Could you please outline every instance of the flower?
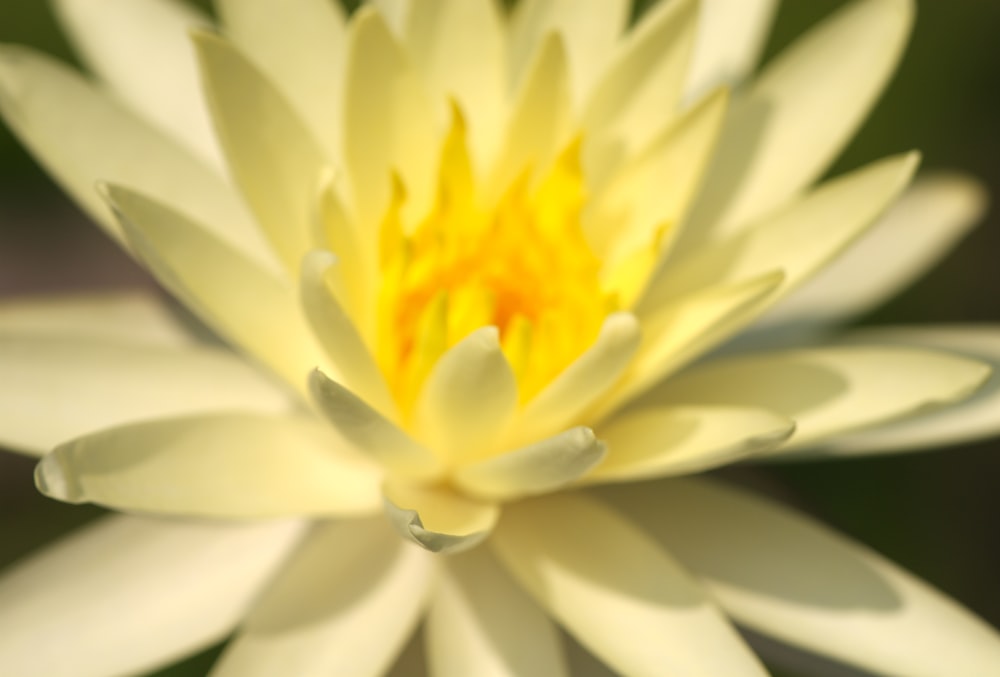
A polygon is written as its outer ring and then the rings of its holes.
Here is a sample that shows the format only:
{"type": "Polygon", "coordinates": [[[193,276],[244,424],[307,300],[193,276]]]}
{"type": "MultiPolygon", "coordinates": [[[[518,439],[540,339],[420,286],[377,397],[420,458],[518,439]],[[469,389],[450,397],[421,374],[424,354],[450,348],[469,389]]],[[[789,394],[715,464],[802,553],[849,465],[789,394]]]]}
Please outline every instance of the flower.
{"type": "Polygon", "coordinates": [[[763,668],[729,622],[862,668],[899,674],[979,674],[1000,662],[995,631],[883,559],[781,507],[714,481],[678,477],[750,458],[894,450],[996,431],[996,398],[910,420],[919,411],[964,400],[984,384],[1000,354],[996,330],[880,331],[787,349],[753,348],[796,324],[825,329],[890,293],[942,248],[934,233],[899,239],[900,221],[958,230],[975,219],[983,201],[976,184],[960,177],[925,179],[903,195],[917,162],[913,154],[892,157],[813,187],[886,83],[908,34],[913,4],[904,0],[857,0],[799,40],[743,89],[727,93],[752,67],[773,3],[673,0],[659,4],[626,31],[628,3],[525,0],[507,20],[488,0],[385,1],[364,6],[348,20],[327,0],[221,0],[222,34],[212,33],[197,14],[174,1],[62,2],[56,7],[101,86],[27,49],[0,52],[0,107],[8,123],[64,187],[173,294],[240,354],[192,338],[146,299],[86,299],[5,311],[2,441],[38,455],[37,486],[59,500],[95,503],[137,515],[110,517],[40,554],[0,580],[0,665],[11,674],[110,675],[150,668],[237,631],[215,671],[221,675],[379,674],[387,670],[423,618],[429,666],[434,675],[567,673],[557,623],[612,669],[627,675],[763,675],[763,668]],[[857,260],[882,255],[888,237],[897,259],[858,276],[857,260]]]}

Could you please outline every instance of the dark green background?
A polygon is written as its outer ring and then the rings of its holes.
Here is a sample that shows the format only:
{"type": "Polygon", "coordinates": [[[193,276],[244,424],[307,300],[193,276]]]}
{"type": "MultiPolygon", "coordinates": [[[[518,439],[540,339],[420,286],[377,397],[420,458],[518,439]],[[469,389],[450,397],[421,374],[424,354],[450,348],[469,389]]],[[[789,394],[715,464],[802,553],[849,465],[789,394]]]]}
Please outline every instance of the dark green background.
{"type": "MultiPolygon", "coordinates": [[[[803,508],[887,555],[1000,626],[1000,539],[996,520],[1000,513],[1000,444],[991,441],[907,456],[785,466],[739,471],[742,477],[803,508]]],[[[925,168],[963,168],[982,178],[1000,196],[1000,134],[995,127],[1000,117],[1000,4],[994,0],[918,0],[919,16],[907,58],[877,110],[833,170],[835,174],[881,156],[915,148],[923,150],[925,168]]],[[[150,285],[144,274],[107,242],[60,193],[0,125],[0,298],[45,291],[150,285]]],[[[993,212],[941,267],[865,322],[1000,322],[1000,222],[993,212]]],[[[33,490],[31,460],[4,454],[0,458],[0,564],[6,563],[99,513],[98,509],[71,507],[42,499],[33,490]]],[[[45,3],[38,0],[0,0],[0,41],[31,44],[65,58],[72,58],[45,3]]],[[[785,0],[767,51],[768,56],[843,2],[839,0],[785,0]]],[[[208,654],[162,674],[175,675],[205,674],[208,654]]]]}

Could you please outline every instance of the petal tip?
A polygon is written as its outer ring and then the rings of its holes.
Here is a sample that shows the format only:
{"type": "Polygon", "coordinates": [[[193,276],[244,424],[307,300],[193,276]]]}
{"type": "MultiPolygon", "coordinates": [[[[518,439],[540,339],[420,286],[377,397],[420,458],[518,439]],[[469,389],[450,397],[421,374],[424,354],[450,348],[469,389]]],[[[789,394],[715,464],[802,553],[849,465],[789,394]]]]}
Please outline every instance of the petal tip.
{"type": "Polygon", "coordinates": [[[73,503],[82,503],[80,487],[64,472],[61,456],[61,447],[54,451],[44,456],[37,465],[34,472],[34,479],[37,489],[46,496],[62,501],[73,503]]]}

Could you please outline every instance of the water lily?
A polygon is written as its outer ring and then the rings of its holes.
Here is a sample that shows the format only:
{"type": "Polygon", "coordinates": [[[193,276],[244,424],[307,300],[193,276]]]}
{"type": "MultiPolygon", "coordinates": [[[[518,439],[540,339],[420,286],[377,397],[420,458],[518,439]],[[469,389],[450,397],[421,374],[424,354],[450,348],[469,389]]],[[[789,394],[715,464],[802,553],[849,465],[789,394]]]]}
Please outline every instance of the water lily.
{"type": "Polygon", "coordinates": [[[13,304],[0,311],[0,442],[38,456],[37,487],[53,498],[121,510],[33,557],[0,579],[0,667],[5,674],[99,676],[147,670],[234,634],[212,675],[375,675],[388,671],[421,622],[431,675],[567,675],[560,626],[609,668],[626,675],[758,675],[765,671],[732,624],[877,673],[978,676],[1000,664],[1000,641],[983,622],[877,555],[765,499],[712,480],[679,478],[735,461],[897,451],[999,432],[995,387],[967,403],[1000,360],[1000,331],[991,328],[885,329],[819,342],[815,337],[884,299],[934,261],[982,210],[978,184],[957,175],[911,181],[918,157],[900,154],[815,185],[881,92],[906,42],[914,8],[907,0],[856,0],[804,36],[749,81],[775,4],[769,0],[664,0],[630,27],[628,1],[523,0],[508,16],[488,0],[380,0],[348,17],[330,0],[218,0],[220,28],[179,2],[164,0],[60,0],[55,7],[96,81],[26,48],[0,50],[0,109],[10,126],[73,198],[232,350],[197,337],[153,299],[132,295],[13,304]]]}

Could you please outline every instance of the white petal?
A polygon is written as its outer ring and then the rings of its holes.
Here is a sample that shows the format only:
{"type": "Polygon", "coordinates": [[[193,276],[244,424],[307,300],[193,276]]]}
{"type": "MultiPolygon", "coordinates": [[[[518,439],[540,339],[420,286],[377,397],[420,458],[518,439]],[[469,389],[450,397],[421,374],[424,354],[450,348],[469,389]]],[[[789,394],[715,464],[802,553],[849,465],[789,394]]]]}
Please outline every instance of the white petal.
{"type": "Polygon", "coordinates": [[[273,574],[302,532],[298,523],[276,523],[252,526],[229,526],[117,516],[101,520],[28,559],[0,578],[0,663],[7,674],[53,677],[95,677],[140,673],[217,642],[233,629],[265,582],[273,574]]]}
{"type": "Polygon", "coordinates": [[[692,480],[669,481],[601,490],[613,503],[641,522],[644,528],[706,582],[714,598],[741,624],[786,642],[880,674],[971,677],[987,674],[1000,664],[1000,639],[994,630],[946,598],[882,558],[786,508],[724,486],[692,480]]]}
{"type": "Polygon", "coordinates": [[[477,545],[488,536],[496,523],[500,512],[498,505],[469,498],[445,487],[427,487],[399,482],[388,482],[383,486],[385,511],[392,525],[401,536],[431,552],[446,554],[461,552],[477,545]]]}
{"type": "Polygon", "coordinates": [[[685,90],[685,100],[690,103],[695,101],[719,86],[731,86],[739,83],[753,71],[761,54],[778,5],[777,0],[702,0],[698,26],[698,34],[685,90]]]}
{"type": "Polygon", "coordinates": [[[484,547],[467,553],[447,558],[443,564],[431,602],[426,624],[428,659],[433,677],[522,677],[528,675],[551,677],[569,677],[559,636],[553,624],[498,564],[484,547]]]}
{"type": "Polygon", "coordinates": [[[339,147],[338,129],[335,121],[340,114],[343,82],[343,66],[346,36],[344,13],[340,2],[328,0],[215,0],[226,33],[268,77],[294,107],[315,137],[334,158],[339,147]]]}
{"type": "Polygon", "coordinates": [[[403,544],[379,519],[321,524],[315,527],[253,609],[237,636],[210,674],[214,677],[271,677],[275,675],[294,675],[298,677],[327,677],[335,674],[356,677],[378,677],[389,668],[416,625],[428,591],[433,561],[418,549],[403,544]]]}
{"type": "Polygon", "coordinates": [[[289,104],[260,71],[230,43],[218,36],[199,32],[193,37],[213,119],[231,173],[272,246],[289,271],[297,274],[302,256],[318,244],[312,241],[311,216],[316,187],[328,160],[318,143],[289,104]]]}
{"type": "Polygon", "coordinates": [[[3,376],[0,392],[0,440],[6,446],[35,454],[43,454],[59,443],[103,428],[137,420],[194,413],[231,410],[279,413],[292,406],[288,395],[229,351],[206,347],[179,347],[45,334],[17,334],[0,337],[0,372],[3,376]]]}
{"type": "Polygon", "coordinates": [[[895,69],[910,32],[914,4],[912,0],[856,0],[801,37],[766,67],[744,95],[735,100],[711,172],[693,213],[691,231],[702,236],[733,233],[785,202],[818,178],[855,133],[895,69]]]}
{"type": "Polygon", "coordinates": [[[36,485],[45,495],[72,503],[90,502],[127,511],[213,518],[266,518],[302,515],[359,515],[379,510],[381,475],[376,467],[349,450],[326,425],[314,418],[298,416],[268,417],[250,414],[215,414],[143,422],[105,430],[63,444],[42,459],[35,472],[36,485]]]}
{"type": "Polygon", "coordinates": [[[485,327],[474,332],[446,352],[431,369],[415,406],[416,416],[421,434],[435,451],[454,459],[471,460],[487,457],[514,414],[518,398],[516,378],[501,349],[498,331],[493,327],[485,327]]]}
{"type": "Polygon", "coordinates": [[[606,447],[588,428],[575,428],[531,445],[504,453],[495,457],[459,468],[453,475],[454,483],[469,494],[487,499],[510,500],[526,496],[552,492],[582,477],[605,457],[606,447]]]}
{"type": "Polygon", "coordinates": [[[209,27],[210,19],[181,0],[57,0],[54,4],[57,16],[83,59],[112,90],[138,112],[214,166],[221,167],[221,159],[203,99],[189,34],[192,29],[209,27]]]}
{"type": "Polygon", "coordinates": [[[692,578],[644,533],[601,503],[581,495],[560,495],[507,506],[490,543],[510,572],[568,631],[617,672],[636,677],[671,675],[765,675],[763,668],[692,578]]]}
{"type": "Polygon", "coordinates": [[[121,242],[122,232],[109,209],[95,189],[96,181],[117,182],[181,208],[185,213],[213,228],[214,234],[260,258],[268,261],[269,252],[236,191],[214,170],[158,130],[69,69],[50,58],[20,47],[0,48],[0,111],[12,130],[62,186],[110,234],[121,242]]]}
{"type": "Polygon", "coordinates": [[[662,404],[702,404],[764,407],[795,420],[798,427],[790,442],[775,453],[807,445],[828,437],[885,422],[968,397],[988,379],[990,369],[984,363],[937,351],[899,347],[840,346],[804,350],[754,354],[713,360],[674,377],[651,393],[651,398],[662,404]]]}
{"type": "Polygon", "coordinates": [[[649,407],[621,414],[598,428],[597,433],[610,449],[606,459],[585,478],[585,482],[628,481],[693,473],[744,459],[777,446],[792,434],[795,424],[790,419],[763,409],[728,407],[682,407],[649,407]]]}
{"type": "Polygon", "coordinates": [[[951,406],[913,418],[830,440],[819,452],[825,454],[850,455],[893,452],[932,448],[963,443],[1000,434],[1000,329],[995,325],[982,326],[967,325],[915,328],[876,328],[850,334],[847,339],[867,344],[894,344],[945,350],[986,362],[992,367],[993,372],[983,388],[969,398],[951,406]]]}

